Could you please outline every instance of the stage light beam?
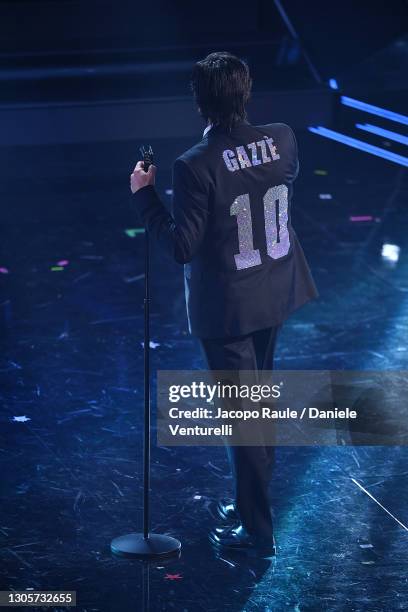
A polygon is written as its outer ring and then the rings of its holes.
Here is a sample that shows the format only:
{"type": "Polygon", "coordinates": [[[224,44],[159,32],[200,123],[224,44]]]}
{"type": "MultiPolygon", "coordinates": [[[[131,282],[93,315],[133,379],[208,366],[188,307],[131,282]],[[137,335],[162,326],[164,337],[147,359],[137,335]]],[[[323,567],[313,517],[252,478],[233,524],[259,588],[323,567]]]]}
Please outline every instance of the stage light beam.
{"type": "Polygon", "coordinates": [[[392,518],[406,531],[408,531],[408,527],[406,526],[397,518],[386,508],[366,489],[355,479],[351,478],[352,482],[358,486],[360,490],[364,492],[367,495],[392,518]]]}
{"type": "Polygon", "coordinates": [[[376,135],[381,136],[390,140],[401,143],[401,144],[408,145],[408,137],[393,131],[388,130],[371,124],[363,124],[357,123],[356,126],[357,128],[376,135]]]}
{"type": "Polygon", "coordinates": [[[309,131],[316,134],[330,139],[360,150],[377,156],[392,162],[397,163],[408,168],[408,157],[388,151],[360,140],[321,126],[316,127],[308,127],[309,131]]]}
{"type": "Polygon", "coordinates": [[[392,121],[398,122],[404,125],[408,125],[408,116],[403,115],[390,110],[381,108],[374,105],[345,96],[341,96],[341,102],[342,104],[362,111],[382,117],[392,121]]]}

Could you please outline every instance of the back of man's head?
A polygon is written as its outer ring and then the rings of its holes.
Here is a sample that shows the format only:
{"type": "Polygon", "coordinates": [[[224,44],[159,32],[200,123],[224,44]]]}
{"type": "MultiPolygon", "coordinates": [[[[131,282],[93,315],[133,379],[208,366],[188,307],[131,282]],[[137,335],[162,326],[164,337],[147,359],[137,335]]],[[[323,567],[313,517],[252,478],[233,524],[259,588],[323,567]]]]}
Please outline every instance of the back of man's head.
{"type": "Polygon", "coordinates": [[[205,120],[229,130],[233,127],[236,122],[246,119],[246,112],[245,107],[250,95],[252,82],[247,64],[242,60],[227,52],[214,52],[195,64],[192,75],[191,84],[194,95],[201,114],[205,120]]]}

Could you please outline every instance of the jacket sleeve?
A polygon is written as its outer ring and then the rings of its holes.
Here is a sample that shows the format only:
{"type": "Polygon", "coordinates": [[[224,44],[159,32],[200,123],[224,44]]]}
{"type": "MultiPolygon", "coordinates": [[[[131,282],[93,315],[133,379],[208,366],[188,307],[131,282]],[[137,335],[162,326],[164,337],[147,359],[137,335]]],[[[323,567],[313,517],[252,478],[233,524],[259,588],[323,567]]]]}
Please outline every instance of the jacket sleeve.
{"type": "Polygon", "coordinates": [[[173,169],[173,191],[172,214],[169,213],[159,198],[154,186],[147,186],[138,190],[133,196],[137,210],[143,224],[151,236],[156,239],[168,254],[179,263],[183,264],[191,261],[201,244],[206,230],[208,215],[208,192],[199,181],[189,166],[179,158],[175,163],[173,169]]]}

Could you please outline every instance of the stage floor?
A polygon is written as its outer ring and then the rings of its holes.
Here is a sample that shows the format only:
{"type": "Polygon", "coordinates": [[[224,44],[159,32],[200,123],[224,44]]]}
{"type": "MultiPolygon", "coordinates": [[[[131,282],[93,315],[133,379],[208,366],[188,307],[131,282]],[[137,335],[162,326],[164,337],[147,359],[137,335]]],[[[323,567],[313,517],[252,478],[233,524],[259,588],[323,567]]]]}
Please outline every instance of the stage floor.
{"type": "MultiPolygon", "coordinates": [[[[152,530],[182,539],[181,558],[151,565],[148,572],[140,563],[113,558],[109,548],[111,538],[141,528],[141,431],[143,408],[143,234],[126,231],[139,227],[128,191],[128,176],[137,143],[103,143],[99,146],[2,150],[1,165],[8,164],[1,190],[5,231],[0,266],[3,347],[0,366],[2,503],[1,508],[1,590],[76,590],[79,611],[143,611],[143,578],[148,581],[150,602],[144,606],[151,611],[198,612],[362,611],[385,612],[408,609],[407,560],[408,532],[355,485],[354,478],[403,524],[408,525],[408,452],[405,447],[279,448],[272,493],[278,551],[276,560],[217,553],[208,542],[207,532],[219,522],[214,511],[217,499],[231,495],[232,482],[223,448],[162,448],[152,445],[152,530]]],[[[292,316],[281,331],[275,367],[285,369],[408,370],[408,239],[407,178],[400,166],[305,133],[298,135],[302,170],[296,185],[292,218],[317,282],[321,297],[292,316]],[[399,261],[393,265],[380,258],[383,243],[397,244],[401,249],[399,261]],[[350,220],[360,216],[373,218],[365,221],[350,220]]],[[[198,346],[187,334],[181,267],[165,260],[155,247],[153,255],[152,311],[153,369],[187,369],[204,367],[198,346]]],[[[191,143],[153,141],[159,168],[159,188],[165,199],[170,183],[169,161],[191,143]]]]}

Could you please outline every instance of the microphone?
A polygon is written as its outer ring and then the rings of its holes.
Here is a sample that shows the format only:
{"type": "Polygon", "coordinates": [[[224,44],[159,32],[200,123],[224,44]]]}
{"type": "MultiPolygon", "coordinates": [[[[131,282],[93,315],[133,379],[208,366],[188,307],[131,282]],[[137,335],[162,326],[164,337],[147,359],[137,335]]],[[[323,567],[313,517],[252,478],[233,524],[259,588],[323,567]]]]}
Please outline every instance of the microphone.
{"type": "Polygon", "coordinates": [[[140,151],[143,158],[143,168],[145,172],[147,172],[149,167],[149,166],[153,164],[153,158],[154,156],[153,151],[151,145],[143,145],[140,147],[140,151]]]}

